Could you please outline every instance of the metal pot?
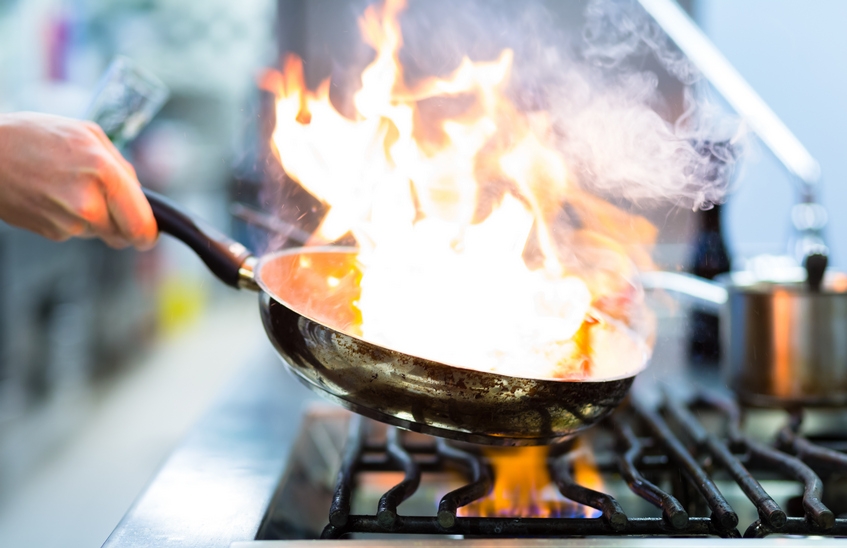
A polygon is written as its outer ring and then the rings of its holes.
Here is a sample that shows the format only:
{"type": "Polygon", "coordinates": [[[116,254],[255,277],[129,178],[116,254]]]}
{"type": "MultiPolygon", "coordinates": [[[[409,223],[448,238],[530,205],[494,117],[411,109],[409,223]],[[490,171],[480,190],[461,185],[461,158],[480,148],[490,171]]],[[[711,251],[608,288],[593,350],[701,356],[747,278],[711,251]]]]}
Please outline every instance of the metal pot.
{"type": "Polygon", "coordinates": [[[646,288],[664,289],[693,299],[696,304],[716,312],[720,317],[723,367],[730,385],[745,403],[758,406],[829,405],[847,405],[847,279],[844,274],[829,272],[822,276],[827,263],[816,256],[807,261],[807,280],[780,282],[762,281],[746,272],[720,276],[714,282],[689,275],[665,272],[644,273],[641,280],[646,288]]]}

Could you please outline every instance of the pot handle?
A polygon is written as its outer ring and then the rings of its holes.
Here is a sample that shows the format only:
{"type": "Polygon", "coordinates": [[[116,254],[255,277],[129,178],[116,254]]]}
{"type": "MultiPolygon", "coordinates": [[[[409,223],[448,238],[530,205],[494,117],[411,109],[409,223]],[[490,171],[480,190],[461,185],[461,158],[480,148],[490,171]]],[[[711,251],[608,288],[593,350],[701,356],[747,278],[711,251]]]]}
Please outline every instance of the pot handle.
{"type": "Polygon", "coordinates": [[[257,259],[243,245],[204,223],[167,198],[143,187],[143,192],[151,207],[160,233],[166,233],[180,240],[193,250],[209,268],[215,276],[228,285],[237,288],[244,288],[259,290],[252,273],[257,259]]]}
{"type": "Polygon", "coordinates": [[[707,311],[718,313],[728,300],[728,290],[721,285],[710,280],[689,274],[661,271],[643,272],[640,277],[644,289],[659,289],[674,293],[686,298],[707,311]]]}

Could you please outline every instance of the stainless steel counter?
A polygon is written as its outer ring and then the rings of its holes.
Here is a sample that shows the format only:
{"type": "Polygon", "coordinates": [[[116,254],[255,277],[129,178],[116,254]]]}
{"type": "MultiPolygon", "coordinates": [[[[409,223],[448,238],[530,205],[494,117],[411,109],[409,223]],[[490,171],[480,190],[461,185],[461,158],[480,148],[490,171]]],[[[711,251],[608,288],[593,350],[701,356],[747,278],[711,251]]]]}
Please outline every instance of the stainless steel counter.
{"type": "Polygon", "coordinates": [[[182,547],[226,548],[236,541],[251,541],[255,535],[282,472],[294,437],[299,427],[302,407],[313,396],[292,377],[268,348],[258,353],[257,358],[239,376],[167,461],[107,540],[103,547],[182,547]]]}
{"type": "MultiPolygon", "coordinates": [[[[687,548],[737,548],[751,545],[757,548],[783,548],[797,545],[796,539],[776,538],[754,539],[725,539],[721,538],[709,539],[679,538],[628,538],[526,539],[421,539],[397,541],[362,540],[310,541],[271,541],[243,543],[234,543],[231,548],[319,548],[336,548],[340,547],[353,548],[386,548],[400,546],[407,548],[582,548],[677,548],[683,546],[687,548]]],[[[842,539],[817,539],[808,543],[816,548],[840,548],[845,545],[842,539]]]]}

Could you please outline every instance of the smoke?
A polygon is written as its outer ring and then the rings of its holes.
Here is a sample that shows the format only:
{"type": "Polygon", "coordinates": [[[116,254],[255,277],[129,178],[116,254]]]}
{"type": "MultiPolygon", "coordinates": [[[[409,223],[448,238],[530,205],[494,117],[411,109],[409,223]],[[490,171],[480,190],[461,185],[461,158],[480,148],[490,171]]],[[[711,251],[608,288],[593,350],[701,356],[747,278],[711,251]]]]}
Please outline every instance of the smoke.
{"type": "Polygon", "coordinates": [[[475,60],[492,59],[505,46],[516,51],[510,92],[521,107],[548,110],[553,116],[557,145],[584,189],[608,198],[624,199],[641,206],[662,202],[690,208],[708,208],[723,201],[745,143],[743,126],[713,101],[697,69],[669,40],[664,32],[634,0],[591,0],[582,10],[558,15],[541,3],[472,2],[465,4],[413,1],[402,16],[404,45],[401,55],[408,77],[449,73],[465,54],[475,60]],[[667,88],[683,97],[680,112],[674,113],[667,96],[667,88]]]}
{"type": "Polygon", "coordinates": [[[727,190],[740,148],[739,126],[714,112],[714,106],[695,101],[692,91],[685,91],[686,113],[672,125],[650,106],[656,91],[656,77],[648,73],[634,73],[623,76],[612,85],[600,88],[587,82],[582,74],[573,71],[568,78],[568,85],[552,91],[552,103],[556,126],[560,130],[560,151],[580,173],[580,182],[584,187],[601,195],[621,197],[636,203],[644,202],[669,201],[677,205],[698,208],[721,202],[727,190]]]}
{"type": "Polygon", "coordinates": [[[723,201],[745,143],[744,129],[737,118],[729,115],[709,98],[709,90],[698,71],[670,41],[665,33],[634,0],[592,0],[587,7],[581,52],[585,70],[572,71],[570,78],[586,82],[573,82],[556,90],[559,122],[567,133],[562,151],[592,176],[585,183],[600,193],[624,196],[634,202],[661,199],[696,208],[706,208],[723,201]],[[684,112],[671,124],[653,108],[659,98],[656,73],[638,69],[638,62],[651,55],[665,71],[685,87],[683,97],[684,112]]]}
{"type": "Polygon", "coordinates": [[[652,20],[636,2],[629,0],[591,0],[585,11],[587,21],[583,29],[584,46],[583,54],[592,64],[609,68],[619,67],[631,59],[651,52],[665,69],[682,83],[689,85],[696,83],[700,78],[700,74],[682,53],[673,47],[661,27],[652,20]]]}

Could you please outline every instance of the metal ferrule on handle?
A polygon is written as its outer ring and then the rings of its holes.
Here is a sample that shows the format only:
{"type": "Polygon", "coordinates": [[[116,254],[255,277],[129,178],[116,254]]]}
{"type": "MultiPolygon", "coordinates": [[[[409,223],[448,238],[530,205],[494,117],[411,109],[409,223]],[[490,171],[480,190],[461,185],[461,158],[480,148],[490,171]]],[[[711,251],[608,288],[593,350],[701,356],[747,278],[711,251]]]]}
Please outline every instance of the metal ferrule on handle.
{"type": "Polygon", "coordinates": [[[142,189],[150,204],[160,233],[166,233],[180,240],[191,248],[218,278],[231,287],[255,290],[260,290],[254,278],[254,270],[257,260],[243,245],[204,223],[165,197],[147,189],[142,189]]]}

